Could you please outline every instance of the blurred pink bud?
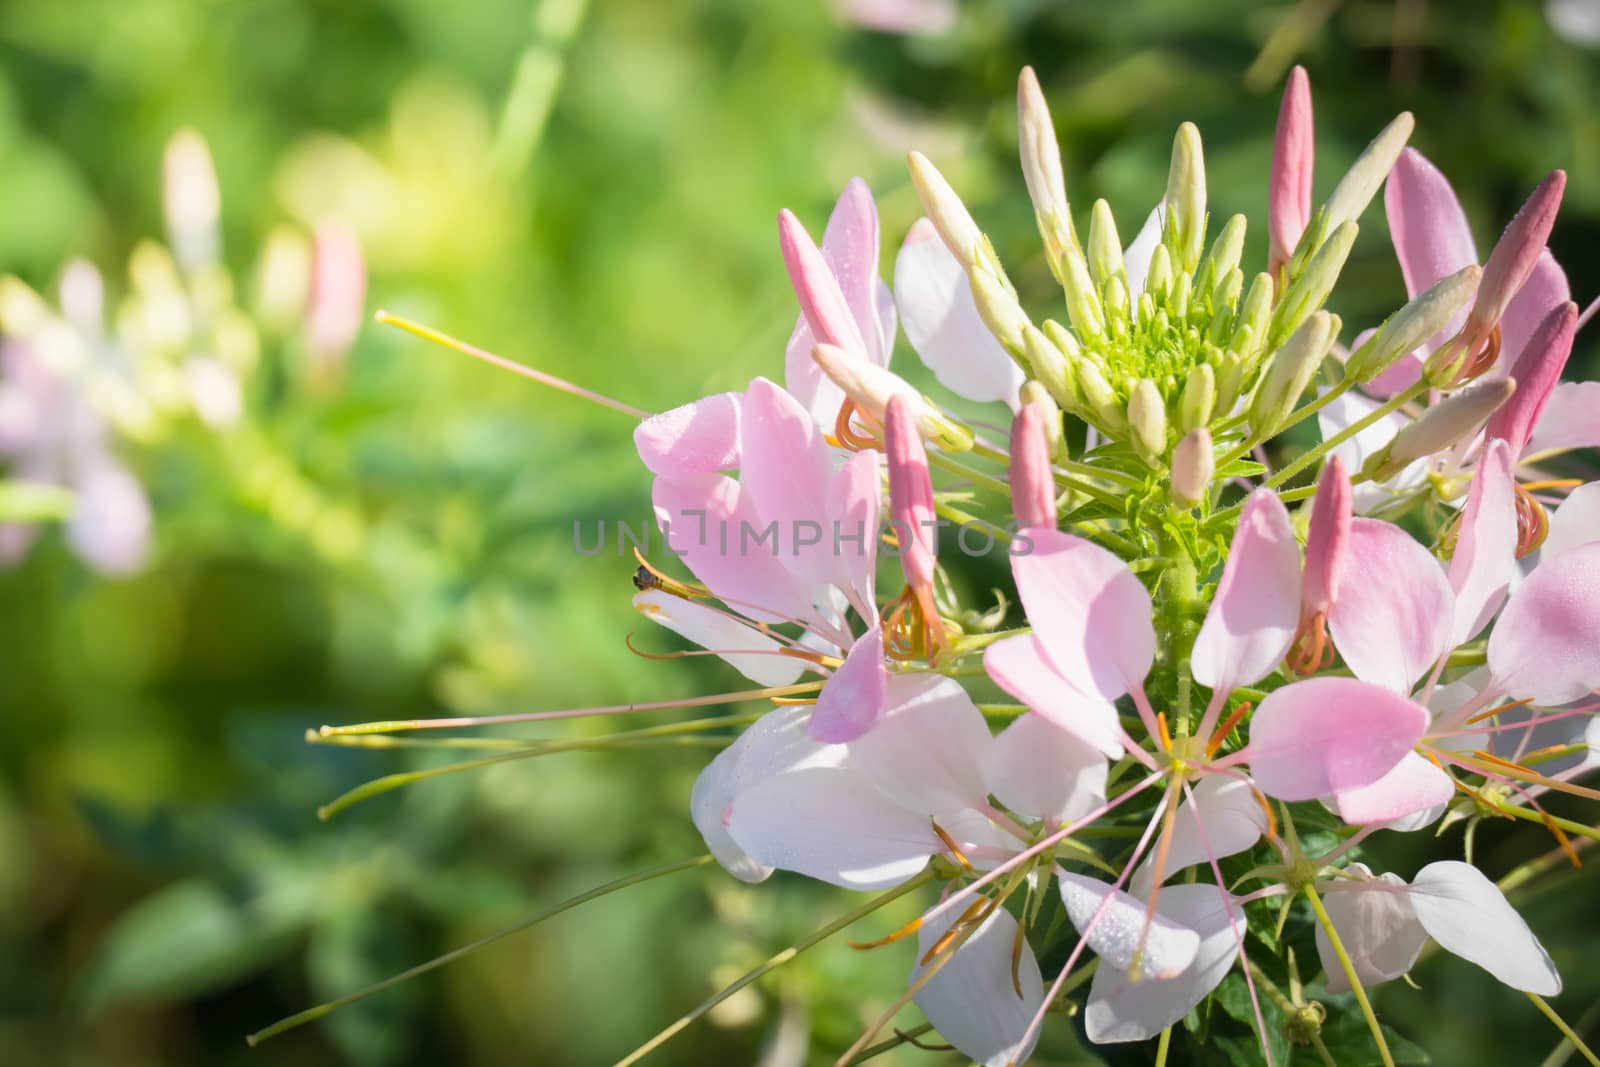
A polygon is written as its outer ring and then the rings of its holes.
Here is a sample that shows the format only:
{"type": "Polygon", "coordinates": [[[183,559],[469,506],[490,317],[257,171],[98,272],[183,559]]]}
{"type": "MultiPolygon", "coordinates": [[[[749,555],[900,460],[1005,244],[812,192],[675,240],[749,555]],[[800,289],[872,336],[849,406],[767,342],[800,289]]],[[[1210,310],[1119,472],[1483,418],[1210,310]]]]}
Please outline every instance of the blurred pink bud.
{"type": "Polygon", "coordinates": [[[367,278],[364,258],[358,236],[349,226],[338,222],[326,222],[318,226],[314,236],[310,285],[307,303],[305,327],[307,340],[319,365],[335,364],[353,343],[363,323],[367,278]]]}
{"type": "Polygon", "coordinates": [[[888,400],[884,417],[885,447],[888,463],[891,517],[900,541],[900,562],[908,585],[915,589],[927,590],[932,588],[936,555],[936,522],[927,455],[908,401],[897,395],[888,400]]]}
{"type": "Polygon", "coordinates": [[[796,216],[785,208],[779,212],[780,245],[790,279],[804,315],[818,341],[864,356],[868,350],[838,281],[817,246],[796,216]]]}
{"type": "Polygon", "coordinates": [[[1306,545],[1302,585],[1302,617],[1326,613],[1337,596],[1350,537],[1352,517],[1352,485],[1342,459],[1337,454],[1328,460],[1319,479],[1313,504],[1306,545]]]}
{"type": "Polygon", "coordinates": [[[1514,460],[1521,455],[1570,356],[1577,325],[1578,311],[1576,304],[1569,301],[1553,310],[1542,320],[1525,346],[1515,365],[1510,369],[1509,376],[1516,384],[1516,391],[1491,417],[1485,429],[1487,440],[1502,439],[1507,442],[1514,460]]]}
{"type": "Polygon", "coordinates": [[[1312,101],[1308,74],[1302,66],[1295,66],[1291,72],[1285,88],[1276,129],[1270,179],[1269,206],[1270,273],[1275,276],[1289,261],[1309,222],[1312,208],[1314,146],[1312,101]]]}
{"type": "Polygon", "coordinates": [[[1022,528],[1052,528],[1056,526],[1055,486],[1051,463],[1049,439],[1044,421],[1045,414],[1039,404],[1031,403],[1022,406],[1013,423],[1011,437],[1010,480],[1014,515],[1022,528]]]}
{"type": "Polygon", "coordinates": [[[74,258],[65,265],[58,283],[59,298],[63,316],[71,326],[90,340],[98,340],[104,333],[104,285],[98,269],[85,259],[74,258]]]}
{"type": "Polygon", "coordinates": [[[1475,303],[1468,320],[1468,332],[1477,337],[1497,323],[1533,271],[1546,244],[1557,214],[1566,182],[1565,172],[1558,170],[1552,172],[1534,191],[1506,228],[1485,264],[1475,303]]]}
{"type": "Polygon", "coordinates": [[[836,9],[846,19],[868,29],[884,33],[911,35],[935,35],[947,32],[955,26],[958,14],[955,0],[835,0],[836,9]]]}
{"type": "Polygon", "coordinates": [[[194,130],[184,129],[175,133],[166,146],[163,163],[163,189],[164,211],[173,253],[180,266],[188,272],[215,262],[220,256],[220,191],[211,155],[203,137],[194,130]]]}

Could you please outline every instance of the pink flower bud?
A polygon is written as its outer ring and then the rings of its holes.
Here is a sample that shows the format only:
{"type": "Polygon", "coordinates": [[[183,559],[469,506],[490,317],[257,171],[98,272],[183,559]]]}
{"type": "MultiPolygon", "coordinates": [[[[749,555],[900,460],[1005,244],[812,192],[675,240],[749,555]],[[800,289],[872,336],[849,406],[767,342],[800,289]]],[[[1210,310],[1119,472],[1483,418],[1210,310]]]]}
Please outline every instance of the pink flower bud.
{"type": "Polygon", "coordinates": [[[1577,325],[1578,311],[1576,304],[1569,301],[1551,310],[1536,328],[1509,374],[1517,386],[1514,394],[1491,417],[1485,429],[1487,439],[1504,439],[1510,448],[1513,459],[1520,456],[1551,394],[1559,380],[1572,348],[1577,325]]]}
{"type": "Polygon", "coordinates": [[[318,226],[314,236],[311,274],[305,322],[306,337],[316,359],[323,364],[337,361],[353,343],[363,323],[367,279],[364,258],[358,237],[349,226],[331,221],[318,226]]]}
{"type": "Polygon", "coordinates": [[[1050,447],[1041,405],[1030,403],[1022,406],[1013,423],[1011,437],[1010,480],[1014,515],[1022,528],[1054,528],[1056,524],[1055,488],[1050,455],[1050,447]]]}
{"type": "Polygon", "coordinates": [[[1506,228],[1486,262],[1473,309],[1469,317],[1468,332],[1479,337],[1498,321],[1531,274],[1546,244],[1557,214],[1566,182],[1565,172],[1558,170],[1552,172],[1535,190],[1506,228]]]}
{"type": "Polygon", "coordinates": [[[1319,479],[1313,504],[1306,545],[1302,584],[1302,617],[1326,613],[1337,596],[1350,536],[1352,517],[1352,485],[1341,458],[1335,454],[1327,461],[1319,479]]]}
{"type": "Polygon", "coordinates": [[[931,590],[936,556],[936,523],[927,455],[908,403],[903,397],[896,395],[887,402],[884,419],[885,447],[888,462],[891,518],[900,541],[900,562],[908,585],[914,589],[931,590]]]}
{"type": "Polygon", "coordinates": [[[1274,275],[1289,261],[1309,222],[1311,214],[1314,149],[1312,100],[1308,75],[1303,67],[1297,65],[1291,72],[1285,88],[1276,129],[1270,179],[1269,206],[1270,273],[1274,275]]]}
{"type": "Polygon", "coordinates": [[[815,243],[794,214],[786,209],[779,212],[780,245],[791,282],[803,312],[817,340],[843,349],[853,354],[866,355],[866,345],[838,281],[815,243]]]}

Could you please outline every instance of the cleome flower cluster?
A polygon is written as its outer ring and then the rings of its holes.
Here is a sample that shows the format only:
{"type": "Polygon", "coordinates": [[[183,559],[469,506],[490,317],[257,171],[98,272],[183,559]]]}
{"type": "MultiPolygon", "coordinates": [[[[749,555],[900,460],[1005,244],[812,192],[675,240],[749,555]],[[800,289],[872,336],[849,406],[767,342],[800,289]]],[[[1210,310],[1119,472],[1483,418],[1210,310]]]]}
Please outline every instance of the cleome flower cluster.
{"type": "MultiPolygon", "coordinates": [[[[1600,487],[1549,472],[1560,452],[1600,445],[1599,385],[1560,382],[1582,318],[1547,247],[1565,179],[1551,174],[1481,258],[1448,181],[1406,142],[1414,123],[1404,114],[1381,131],[1322,203],[1314,207],[1311,89],[1297,68],[1283,95],[1271,177],[1268,262],[1245,265],[1243,216],[1211,224],[1199,131],[1178,130],[1166,194],[1126,245],[1104,200],[1075,218],[1045,100],[1031,70],[1022,72],[1017,103],[1022,167],[1065,314],[1039,320],[1025,307],[993,246],[931,161],[913,152],[910,173],[927,215],[907,232],[888,284],[879,276],[877,211],[860,179],[844,188],[819,245],[788,211],[778,220],[783,257],[800,306],[782,375],[640,420],[635,433],[659,524],[692,580],[643,562],[636,608],[748,678],[758,688],[689,704],[763,698],[774,705],[709,762],[694,787],[689,811],[717,864],[751,884],[782,870],[877,896],[852,919],[911,891],[928,895],[922,916],[871,946],[906,954],[906,990],[838,1061],[849,1064],[930,1031],[986,1067],[1026,1062],[1051,1014],[1073,1013],[1090,1043],[1152,1042],[1164,1064],[1176,1029],[1204,1030],[1202,1006],[1233,972],[1242,976],[1263,1061],[1287,1038],[1335,1063],[1320,1030],[1329,1010],[1360,1011],[1381,1062],[1395,1061],[1366,990],[1404,975],[1435,944],[1529,997],[1592,1064],[1598,1062],[1545,1000],[1562,989],[1556,965],[1499,885],[1471,864],[1471,828],[1485,818],[1522,820],[1553,836],[1553,858],[1574,861],[1600,830],[1546,811],[1551,791],[1589,798],[1600,669],[1600,487]],[[1375,327],[1353,334],[1327,309],[1362,216],[1382,188],[1408,300],[1375,327]],[[941,523],[980,529],[1005,548],[1019,611],[964,604],[939,559],[941,523]],[[1368,838],[1467,823],[1463,860],[1378,873],[1360,859],[1368,838]],[[1010,414],[1009,440],[993,440],[889,368],[898,329],[948,391],[1010,414]],[[1298,963],[1275,936],[1293,910],[1315,921],[1320,987],[1350,1008],[1307,999],[1298,963]],[[1273,466],[1265,444],[1313,418],[1321,441],[1273,466]],[[910,1000],[927,1020],[874,1043],[910,1000]]],[[[726,990],[622,1062],[634,1062],[725,996],[726,990]]],[[[458,725],[437,721],[324,729],[331,733],[458,725]]]]}

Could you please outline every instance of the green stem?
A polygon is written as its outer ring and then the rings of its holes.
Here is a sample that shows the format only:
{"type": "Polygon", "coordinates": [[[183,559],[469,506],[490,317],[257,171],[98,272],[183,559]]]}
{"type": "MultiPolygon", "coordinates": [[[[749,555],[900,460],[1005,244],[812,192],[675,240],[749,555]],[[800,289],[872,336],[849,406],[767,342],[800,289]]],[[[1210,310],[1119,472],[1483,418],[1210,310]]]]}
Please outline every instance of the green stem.
{"type": "Polygon", "coordinates": [[[1325,1067],[1338,1067],[1337,1063],[1331,1055],[1319,1033],[1312,1033],[1311,1038],[1311,1044],[1318,1054],[1325,1067]]]}
{"type": "Polygon", "coordinates": [[[1162,531],[1161,536],[1162,557],[1169,563],[1162,573],[1158,588],[1157,625],[1163,641],[1167,666],[1173,673],[1180,699],[1175,726],[1185,736],[1189,729],[1190,659],[1197,634],[1198,575],[1196,564],[1179,540],[1162,531]]]}
{"type": "Polygon", "coordinates": [[[710,864],[714,858],[708,854],[660,866],[615,880],[570,898],[533,916],[344,997],[298,1012],[247,1036],[247,1044],[252,1047],[272,1037],[323,1017],[338,1009],[454,961],[478,949],[526,929],[591,900],[646,881],[710,864]]]}
{"type": "Polygon", "coordinates": [[[1430,387],[1423,381],[1393,396],[1367,415],[1309,450],[1285,467],[1263,484],[1267,488],[1275,488],[1285,483],[1301,471],[1314,464],[1330,451],[1422,395],[1430,387]]]}
{"type": "Polygon", "coordinates": [[[1600,1060],[1581,1038],[1541,996],[1531,993],[1525,993],[1528,998],[1556,1027],[1567,1043],[1571,1044],[1593,1067],[1600,1067],[1600,1060]]]}
{"type": "Polygon", "coordinates": [[[875,1058],[894,1049],[911,1042],[916,1038],[933,1031],[932,1023],[923,1023],[913,1027],[896,1031],[896,1036],[880,1042],[865,1049],[853,1059],[848,1061],[846,1067],[851,1067],[875,1058]]]}
{"type": "MultiPolygon", "coordinates": [[[[1318,412],[1351,389],[1355,383],[1353,378],[1347,377],[1306,405],[1291,413],[1285,422],[1272,432],[1274,437],[1278,435],[1318,412]]],[[[1263,441],[1252,436],[1248,436],[1237,448],[1217,461],[1217,469],[1222,469],[1248,455],[1256,445],[1263,441]]]]}
{"type": "Polygon", "coordinates": [[[1172,1034],[1172,1028],[1169,1026],[1161,1031],[1158,1043],[1155,1062],[1155,1067],[1166,1067],[1172,1034]]]}
{"type": "Polygon", "coordinates": [[[896,899],[932,881],[937,875],[929,868],[919,875],[873,898],[858,908],[825,925],[803,939],[784,949],[715,994],[668,1026],[627,1056],[617,1062],[615,1067],[628,1067],[644,1058],[719,1004],[767,974],[781,967],[812,947],[896,899]]]}
{"type": "Polygon", "coordinates": [[[1385,1067],[1395,1067],[1394,1061],[1370,1002],[1340,936],[1314,887],[1308,883],[1303,889],[1340,963],[1369,1027],[1385,1067]]]}

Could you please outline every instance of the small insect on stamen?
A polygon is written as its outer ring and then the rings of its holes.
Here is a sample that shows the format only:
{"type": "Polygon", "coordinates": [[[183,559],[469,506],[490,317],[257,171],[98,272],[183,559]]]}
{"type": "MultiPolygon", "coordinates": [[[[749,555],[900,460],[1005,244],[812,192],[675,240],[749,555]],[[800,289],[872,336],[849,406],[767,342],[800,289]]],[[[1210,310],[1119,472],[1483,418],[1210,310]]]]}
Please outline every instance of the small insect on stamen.
{"type": "Polygon", "coordinates": [[[641,591],[658,591],[684,599],[710,599],[710,590],[697,589],[669,576],[650,563],[635,545],[633,550],[638,566],[631,579],[635,588],[641,591]]]}

